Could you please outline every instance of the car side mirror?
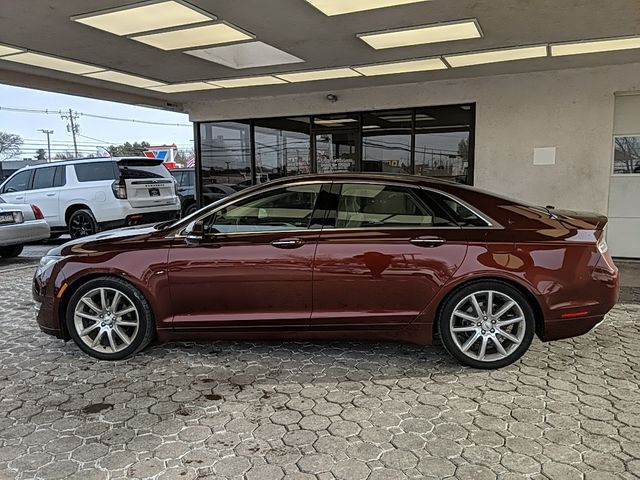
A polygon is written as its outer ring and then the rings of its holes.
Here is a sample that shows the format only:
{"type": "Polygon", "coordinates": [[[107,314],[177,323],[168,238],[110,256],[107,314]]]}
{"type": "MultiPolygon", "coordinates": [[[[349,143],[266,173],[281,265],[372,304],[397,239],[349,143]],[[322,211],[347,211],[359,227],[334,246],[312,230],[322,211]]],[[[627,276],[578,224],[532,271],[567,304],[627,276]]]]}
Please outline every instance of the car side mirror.
{"type": "Polygon", "coordinates": [[[204,235],[204,223],[202,220],[198,220],[193,223],[192,227],[187,234],[186,239],[188,243],[199,243],[203,241],[204,235]]]}

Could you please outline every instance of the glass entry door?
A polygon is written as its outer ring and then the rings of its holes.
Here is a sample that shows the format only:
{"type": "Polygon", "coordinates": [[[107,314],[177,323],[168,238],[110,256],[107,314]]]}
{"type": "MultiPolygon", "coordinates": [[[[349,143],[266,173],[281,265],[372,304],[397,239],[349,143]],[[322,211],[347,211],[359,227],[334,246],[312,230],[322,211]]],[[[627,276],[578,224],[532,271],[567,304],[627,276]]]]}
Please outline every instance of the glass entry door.
{"type": "Polygon", "coordinates": [[[355,130],[337,130],[333,131],[316,132],[314,136],[316,168],[318,173],[337,172],[349,172],[358,171],[359,132],[355,130]]]}

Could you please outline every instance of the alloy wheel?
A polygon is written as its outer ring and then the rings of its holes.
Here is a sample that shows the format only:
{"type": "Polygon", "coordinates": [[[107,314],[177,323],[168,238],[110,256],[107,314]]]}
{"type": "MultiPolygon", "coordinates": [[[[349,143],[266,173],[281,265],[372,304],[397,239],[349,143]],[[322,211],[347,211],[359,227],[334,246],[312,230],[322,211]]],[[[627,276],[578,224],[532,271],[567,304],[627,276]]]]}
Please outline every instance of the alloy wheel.
{"type": "Polygon", "coordinates": [[[95,233],[95,225],[93,220],[88,214],[82,213],[74,215],[70,222],[69,229],[70,236],[73,238],[78,238],[87,236],[91,235],[95,233]]]}
{"type": "Polygon", "coordinates": [[[449,327],[453,341],[461,353],[474,360],[485,362],[492,362],[506,358],[516,350],[522,343],[525,337],[526,325],[525,315],[520,305],[511,297],[504,293],[493,290],[475,291],[466,296],[456,305],[450,318],[449,327]]]}
{"type": "Polygon", "coordinates": [[[100,287],[91,290],[84,294],[77,303],[74,312],[74,325],[79,338],[89,348],[100,353],[114,353],[119,352],[129,347],[134,340],[140,327],[140,318],[138,310],[132,300],[124,293],[114,288],[100,287]]]}

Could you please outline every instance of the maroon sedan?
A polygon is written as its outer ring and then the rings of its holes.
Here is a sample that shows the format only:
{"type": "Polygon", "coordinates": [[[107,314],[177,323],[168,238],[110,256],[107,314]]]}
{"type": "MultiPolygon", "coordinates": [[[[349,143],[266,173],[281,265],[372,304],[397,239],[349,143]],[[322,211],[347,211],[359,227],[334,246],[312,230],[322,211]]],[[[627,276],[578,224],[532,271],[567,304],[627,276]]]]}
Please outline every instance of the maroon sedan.
{"type": "Polygon", "coordinates": [[[604,229],[607,219],[603,216],[532,206],[453,183],[409,176],[342,174],[299,177],[267,183],[235,194],[176,222],[107,232],[67,243],[50,251],[42,260],[34,279],[34,298],[40,305],[38,323],[44,332],[66,340],[73,339],[82,350],[98,359],[119,360],[138,352],[153,340],[278,339],[371,339],[404,341],[428,345],[437,333],[450,354],[464,364],[480,368],[499,368],[521,358],[536,333],[544,342],[584,334],[597,325],[616,302],[618,294],[617,270],[607,252],[604,229]]]}

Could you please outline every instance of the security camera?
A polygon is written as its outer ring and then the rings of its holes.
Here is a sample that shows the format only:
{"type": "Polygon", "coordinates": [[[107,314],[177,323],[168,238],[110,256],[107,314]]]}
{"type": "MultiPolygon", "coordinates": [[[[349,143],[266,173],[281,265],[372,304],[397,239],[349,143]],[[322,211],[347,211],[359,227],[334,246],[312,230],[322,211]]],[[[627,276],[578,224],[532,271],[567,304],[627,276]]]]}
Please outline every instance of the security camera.
{"type": "Polygon", "coordinates": [[[326,97],[327,100],[331,102],[337,102],[338,100],[338,96],[334,94],[327,94],[326,97]]]}

